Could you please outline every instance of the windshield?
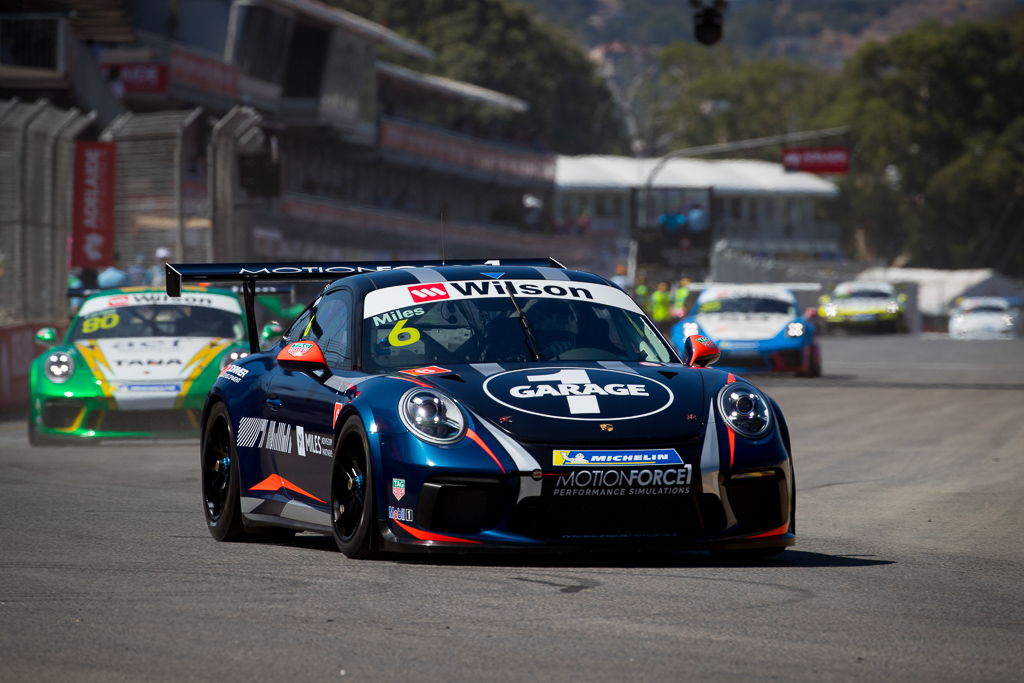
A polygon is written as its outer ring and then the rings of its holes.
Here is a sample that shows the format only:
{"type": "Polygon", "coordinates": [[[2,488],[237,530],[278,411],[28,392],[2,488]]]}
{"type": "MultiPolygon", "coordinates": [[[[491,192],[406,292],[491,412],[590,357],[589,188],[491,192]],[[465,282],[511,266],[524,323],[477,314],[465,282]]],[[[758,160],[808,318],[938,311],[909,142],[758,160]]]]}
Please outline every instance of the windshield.
{"type": "Polygon", "coordinates": [[[777,299],[758,297],[736,297],[734,298],[717,299],[701,302],[698,307],[698,314],[716,313],[779,314],[783,314],[795,317],[796,313],[795,308],[791,303],[777,299]]]}
{"type": "Polygon", "coordinates": [[[642,315],[608,303],[522,296],[515,297],[536,343],[529,341],[512,299],[506,295],[455,299],[391,308],[365,318],[363,364],[367,372],[433,365],[571,360],[576,361],[672,361],[671,353],[642,315]],[[533,356],[534,346],[541,358],[533,356]]]}
{"type": "Polygon", "coordinates": [[[1004,313],[1008,310],[1006,307],[995,304],[979,304],[974,306],[964,307],[964,313],[979,313],[983,312],[992,313],[1004,313]]]}
{"type": "Polygon", "coordinates": [[[855,290],[847,290],[835,293],[833,298],[840,299],[859,298],[882,299],[890,300],[894,298],[893,293],[884,290],[872,289],[859,289],[855,290]]]}
{"type": "Polygon", "coordinates": [[[71,340],[159,336],[241,338],[244,330],[241,316],[236,313],[206,306],[131,305],[108,309],[98,310],[78,318],[72,331],[71,340]]]}

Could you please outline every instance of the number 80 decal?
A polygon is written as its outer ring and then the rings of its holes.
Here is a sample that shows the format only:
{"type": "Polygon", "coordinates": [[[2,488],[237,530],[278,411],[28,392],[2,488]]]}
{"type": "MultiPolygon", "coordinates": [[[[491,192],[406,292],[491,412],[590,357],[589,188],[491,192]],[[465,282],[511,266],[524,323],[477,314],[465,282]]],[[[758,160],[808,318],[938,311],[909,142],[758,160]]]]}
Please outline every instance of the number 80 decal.
{"type": "Polygon", "coordinates": [[[82,324],[82,332],[86,334],[90,334],[100,329],[111,329],[115,327],[119,324],[119,313],[106,313],[106,314],[85,319],[82,324]]]}

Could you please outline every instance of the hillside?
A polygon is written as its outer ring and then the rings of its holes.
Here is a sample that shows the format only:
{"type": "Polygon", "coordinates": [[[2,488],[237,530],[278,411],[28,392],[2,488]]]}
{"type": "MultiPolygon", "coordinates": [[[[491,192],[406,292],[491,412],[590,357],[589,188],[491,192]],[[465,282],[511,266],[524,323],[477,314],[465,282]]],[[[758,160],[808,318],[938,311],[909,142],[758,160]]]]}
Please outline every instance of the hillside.
{"type": "MultiPolygon", "coordinates": [[[[905,32],[926,21],[935,20],[946,23],[969,18],[981,19],[1006,14],[1024,5],[1020,0],[842,0],[730,0],[724,24],[724,41],[741,54],[751,57],[777,56],[788,57],[816,65],[837,68],[864,43],[873,39],[883,39],[905,32]]],[[[662,46],[680,40],[692,41],[692,15],[686,0],[520,0],[537,8],[547,19],[572,31],[588,46],[612,42],[662,46]]]]}

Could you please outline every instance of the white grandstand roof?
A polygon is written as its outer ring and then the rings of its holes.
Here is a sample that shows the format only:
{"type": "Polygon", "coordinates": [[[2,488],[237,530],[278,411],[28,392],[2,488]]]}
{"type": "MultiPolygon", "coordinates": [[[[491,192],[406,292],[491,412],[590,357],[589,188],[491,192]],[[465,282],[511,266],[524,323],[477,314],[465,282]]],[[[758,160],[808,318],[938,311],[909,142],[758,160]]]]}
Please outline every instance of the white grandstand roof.
{"type": "Polygon", "coordinates": [[[408,55],[422,59],[431,59],[435,56],[432,50],[381,25],[342,9],[330,6],[318,0],[268,0],[273,3],[313,18],[361,35],[369,39],[400,51],[408,55]]]}
{"type": "MultiPolygon", "coordinates": [[[[785,171],[781,164],[755,160],[728,159],[718,160],[686,158],[668,160],[654,176],[651,186],[657,188],[714,188],[718,194],[767,194],[832,198],[838,196],[838,188],[834,183],[809,173],[785,171]]],[[[641,159],[617,156],[588,155],[584,156],[560,156],[557,163],[556,182],[560,189],[619,189],[624,191],[644,186],[659,160],[647,158],[641,159]]]]}
{"type": "Polygon", "coordinates": [[[528,109],[528,104],[521,99],[474,84],[416,71],[394,64],[383,62],[377,62],[377,71],[381,75],[417,88],[472,101],[491,106],[522,113],[528,109]]]}

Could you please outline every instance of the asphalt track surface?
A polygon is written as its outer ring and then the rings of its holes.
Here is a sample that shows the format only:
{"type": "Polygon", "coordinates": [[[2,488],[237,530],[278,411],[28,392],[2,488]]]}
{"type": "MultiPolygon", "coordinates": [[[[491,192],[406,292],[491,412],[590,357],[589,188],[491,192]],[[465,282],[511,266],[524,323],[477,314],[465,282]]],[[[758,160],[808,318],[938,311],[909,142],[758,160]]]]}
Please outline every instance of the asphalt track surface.
{"type": "Polygon", "coordinates": [[[821,379],[769,378],[758,381],[780,402],[791,424],[798,482],[798,544],[776,560],[731,566],[701,553],[524,558],[505,556],[347,560],[322,538],[303,534],[287,544],[218,544],[207,534],[200,506],[197,445],[189,442],[29,449],[21,421],[0,422],[0,681],[18,681],[675,680],[1020,680],[1024,653],[1024,342],[957,342],[945,339],[864,337],[826,339],[821,379]]]}

